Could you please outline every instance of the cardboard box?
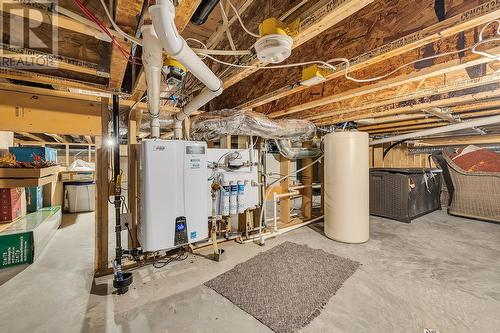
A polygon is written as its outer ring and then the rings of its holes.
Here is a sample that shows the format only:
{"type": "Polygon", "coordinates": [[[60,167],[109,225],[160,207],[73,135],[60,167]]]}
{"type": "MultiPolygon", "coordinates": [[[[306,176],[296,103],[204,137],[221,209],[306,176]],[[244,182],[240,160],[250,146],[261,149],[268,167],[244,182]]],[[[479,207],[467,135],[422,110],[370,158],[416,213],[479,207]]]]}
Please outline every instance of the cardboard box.
{"type": "Polygon", "coordinates": [[[17,219],[26,215],[26,197],[24,188],[0,188],[0,223],[4,223],[13,221],[17,219]]]}
{"type": "Polygon", "coordinates": [[[28,265],[35,261],[55,234],[61,223],[62,217],[61,208],[57,206],[44,208],[34,213],[29,214],[13,223],[6,229],[0,233],[0,269],[2,270],[13,266],[28,265]]]}
{"type": "Polygon", "coordinates": [[[10,147],[9,150],[10,153],[15,155],[17,162],[34,162],[34,153],[38,156],[47,161],[57,162],[57,150],[53,148],[43,147],[29,146],[24,147],[10,147]]]}
{"type": "Polygon", "coordinates": [[[29,187],[25,188],[26,193],[26,197],[27,213],[35,212],[42,208],[43,206],[43,195],[42,186],[38,186],[36,187],[29,187]]]}

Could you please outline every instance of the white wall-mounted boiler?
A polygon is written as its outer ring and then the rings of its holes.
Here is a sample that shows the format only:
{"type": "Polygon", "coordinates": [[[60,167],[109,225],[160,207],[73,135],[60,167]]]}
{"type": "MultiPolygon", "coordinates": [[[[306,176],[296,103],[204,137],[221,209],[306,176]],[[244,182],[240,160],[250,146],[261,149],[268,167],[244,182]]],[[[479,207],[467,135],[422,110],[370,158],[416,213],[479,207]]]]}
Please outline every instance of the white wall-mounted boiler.
{"type": "Polygon", "coordinates": [[[138,238],[143,251],[154,251],[174,248],[181,245],[200,241],[208,237],[208,221],[206,210],[208,199],[206,190],[208,173],[207,162],[207,146],[205,142],[151,139],[142,141],[140,148],[140,212],[138,232],[138,238]]]}

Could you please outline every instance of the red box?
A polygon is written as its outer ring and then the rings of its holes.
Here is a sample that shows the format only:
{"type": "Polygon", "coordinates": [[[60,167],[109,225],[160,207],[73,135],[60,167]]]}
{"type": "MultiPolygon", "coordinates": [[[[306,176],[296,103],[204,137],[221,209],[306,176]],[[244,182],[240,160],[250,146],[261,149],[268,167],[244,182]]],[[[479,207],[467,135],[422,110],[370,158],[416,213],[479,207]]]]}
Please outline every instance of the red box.
{"type": "Polygon", "coordinates": [[[4,223],[13,221],[17,219],[26,215],[26,197],[24,188],[0,188],[0,223],[4,223]]]}

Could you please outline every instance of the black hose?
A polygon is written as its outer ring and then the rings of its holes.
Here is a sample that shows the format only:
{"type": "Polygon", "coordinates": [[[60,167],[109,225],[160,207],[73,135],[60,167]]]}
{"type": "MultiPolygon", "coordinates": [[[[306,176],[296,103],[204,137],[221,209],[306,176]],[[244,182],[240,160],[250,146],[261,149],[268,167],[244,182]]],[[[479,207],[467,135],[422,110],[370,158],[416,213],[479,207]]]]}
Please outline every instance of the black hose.
{"type": "Polygon", "coordinates": [[[202,0],[200,4],[191,18],[191,23],[195,24],[196,25],[200,25],[204,24],[215,7],[220,1],[221,0],[202,0]]]}
{"type": "Polygon", "coordinates": [[[123,251],[121,244],[121,223],[120,219],[121,207],[121,191],[119,188],[117,183],[119,180],[121,172],[120,169],[120,156],[119,117],[119,95],[113,95],[113,135],[114,139],[113,154],[113,164],[114,168],[113,173],[113,178],[115,183],[114,190],[115,222],[116,220],[115,231],[116,240],[115,257],[115,261],[118,266],[121,266],[121,263],[123,251]]]}

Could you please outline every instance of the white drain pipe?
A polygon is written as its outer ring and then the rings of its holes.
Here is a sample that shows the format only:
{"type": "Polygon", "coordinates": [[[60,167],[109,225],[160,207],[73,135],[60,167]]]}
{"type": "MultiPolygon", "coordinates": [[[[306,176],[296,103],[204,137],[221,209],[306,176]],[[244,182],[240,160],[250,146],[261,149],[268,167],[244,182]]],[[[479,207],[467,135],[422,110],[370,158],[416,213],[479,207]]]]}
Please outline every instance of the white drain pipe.
{"type": "Polygon", "coordinates": [[[175,125],[174,132],[175,139],[180,139],[182,136],[182,121],[192,113],[222,93],[223,89],[223,83],[210,69],[194,52],[187,44],[185,40],[180,36],[174,23],[175,13],[175,7],[172,0],[149,0],[149,10],[156,33],[163,48],[167,53],[178,61],[206,86],[199,95],[194,98],[185,106],[183,110],[174,116],[175,125]]]}
{"type": "Polygon", "coordinates": [[[500,115],[496,115],[498,116],[494,116],[478,119],[472,120],[440,127],[433,128],[415,132],[406,134],[389,137],[382,139],[370,141],[370,146],[372,146],[386,143],[423,137],[460,130],[472,128],[499,123],[500,123],[500,115]]]}
{"type": "Polygon", "coordinates": [[[144,24],[141,28],[143,39],[143,50],[142,59],[147,85],[148,107],[149,113],[151,117],[150,121],[151,127],[151,138],[160,138],[160,123],[159,118],[160,114],[160,92],[161,72],[163,64],[162,47],[158,39],[150,20],[145,20],[144,24]]]}

